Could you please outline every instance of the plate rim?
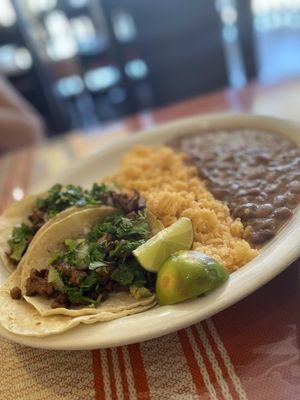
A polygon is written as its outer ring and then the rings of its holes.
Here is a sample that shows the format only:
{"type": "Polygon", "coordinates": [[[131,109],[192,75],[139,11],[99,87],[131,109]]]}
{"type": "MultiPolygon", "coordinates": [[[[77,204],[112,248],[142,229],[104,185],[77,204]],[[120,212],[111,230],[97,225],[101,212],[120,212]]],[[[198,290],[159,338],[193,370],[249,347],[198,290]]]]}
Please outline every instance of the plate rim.
{"type": "MultiPolygon", "coordinates": [[[[192,311],[181,320],[177,319],[163,328],[153,328],[147,332],[140,332],[130,338],[127,336],[123,338],[111,338],[104,341],[94,341],[83,346],[79,343],[55,343],[55,338],[62,337],[75,330],[82,328],[86,329],[93,326],[82,326],[60,334],[42,338],[38,338],[30,336],[21,336],[10,333],[0,326],[0,335],[5,338],[24,345],[39,348],[61,350],[79,350],[112,347],[149,340],[173,332],[191,325],[218,313],[241,300],[268,282],[285,269],[300,255],[300,245],[294,240],[288,240],[291,234],[296,232],[300,236],[300,211],[299,209],[283,230],[263,251],[259,256],[233,274],[229,284],[210,293],[202,299],[197,299],[172,306],[159,307],[159,309],[171,309],[168,314],[185,307],[189,308],[191,304],[216,296],[234,283],[241,274],[247,276],[247,271],[257,270],[261,255],[278,242],[283,242],[274,251],[277,256],[274,267],[259,271],[260,275],[255,281],[248,283],[243,289],[235,290],[231,295],[227,296],[226,301],[221,305],[217,303],[203,311],[198,319],[192,311]],[[285,245],[289,251],[283,260],[279,250],[285,245]],[[283,234],[289,227],[290,233],[283,234]],[[49,338],[54,340],[44,340],[49,338]]],[[[73,165],[71,170],[73,174],[98,160],[103,154],[107,154],[115,150],[130,147],[134,144],[141,143],[146,139],[162,135],[173,130],[172,138],[180,133],[184,134],[183,130],[189,127],[207,129],[212,125],[221,124],[225,125],[231,121],[240,121],[242,128],[246,123],[262,125],[268,126],[273,132],[273,128],[279,133],[291,137],[282,132],[288,130],[298,133],[299,137],[295,144],[300,148],[300,125],[291,121],[273,117],[262,116],[246,113],[213,113],[185,118],[176,120],[140,131],[117,142],[106,145],[100,150],[73,165]]],[[[114,326],[119,321],[126,319],[140,319],[139,314],[104,323],[114,326]]],[[[144,315],[158,309],[158,308],[143,312],[144,315]]],[[[272,254],[264,257],[268,260],[272,258],[272,254]]],[[[33,188],[37,190],[38,184],[33,188]]],[[[60,177],[60,181],[65,180],[60,177]]],[[[71,175],[67,173],[65,176],[71,175]]]]}

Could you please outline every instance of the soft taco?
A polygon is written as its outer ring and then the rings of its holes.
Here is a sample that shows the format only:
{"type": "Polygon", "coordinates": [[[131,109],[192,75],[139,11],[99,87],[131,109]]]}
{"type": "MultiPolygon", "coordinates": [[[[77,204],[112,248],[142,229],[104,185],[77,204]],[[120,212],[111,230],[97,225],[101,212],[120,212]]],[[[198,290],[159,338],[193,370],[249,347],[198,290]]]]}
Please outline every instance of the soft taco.
{"type": "Polygon", "coordinates": [[[100,321],[107,321],[143,311],[155,305],[152,277],[143,270],[133,258],[132,251],[151,236],[151,229],[145,211],[129,212],[107,206],[93,206],[77,210],[43,229],[31,244],[15,271],[0,289],[0,323],[8,330],[19,335],[42,336],[60,333],[81,323],[90,324],[100,321]]]}
{"type": "Polygon", "coordinates": [[[62,219],[71,214],[79,208],[105,204],[129,211],[136,211],[144,206],[136,191],[132,194],[121,193],[112,188],[108,188],[105,184],[97,184],[95,183],[90,190],[86,190],[79,186],[71,185],[64,186],[57,184],[44,193],[29,196],[20,201],[14,203],[6,209],[0,218],[0,260],[9,271],[13,271],[26,252],[29,245],[33,240],[42,230],[47,229],[49,225],[62,219]]]}
{"type": "Polygon", "coordinates": [[[127,213],[108,206],[99,206],[74,212],[62,220],[55,222],[42,232],[33,244],[29,248],[20,265],[22,269],[21,290],[24,299],[33,306],[43,316],[62,314],[70,316],[97,314],[101,311],[110,312],[118,312],[154,303],[152,276],[141,267],[132,255],[133,250],[145,242],[151,234],[145,211],[127,213]]]}
{"type": "Polygon", "coordinates": [[[78,316],[55,315],[47,317],[42,316],[35,308],[23,299],[13,302],[10,293],[13,288],[20,286],[21,282],[21,269],[18,267],[12,274],[0,289],[0,322],[3,327],[14,334],[25,336],[29,336],[42,337],[61,333],[74,327],[81,323],[88,324],[92,324],[98,322],[104,322],[145,311],[153,306],[153,302],[146,305],[139,305],[134,308],[119,310],[115,310],[115,312],[107,311],[101,309],[98,314],[78,316]]]}

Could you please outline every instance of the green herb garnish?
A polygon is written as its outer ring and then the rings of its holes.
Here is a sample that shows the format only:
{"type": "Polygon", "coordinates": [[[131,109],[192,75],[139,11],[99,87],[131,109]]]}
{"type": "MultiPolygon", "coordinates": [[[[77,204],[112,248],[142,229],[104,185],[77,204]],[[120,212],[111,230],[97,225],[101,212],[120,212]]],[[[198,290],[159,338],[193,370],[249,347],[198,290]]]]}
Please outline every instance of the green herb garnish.
{"type": "Polygon", "coordinates": [[[152,295],[151,291],[145,287],[139,287],[135,285],[131,285],[130,287],[130,291],[131,295],[137,299],[141,299],[149,297],[152,295]]]}
{"type": "MultiPolygon", "coordinates": [[[[90,191],[86,190],[79,186],[73,185],[62,186],[61,184],[56,184],[50,188],[45,197],[39,198],[36,201],[36,209],[40,212],[42,212],[39,223],[43,224],[47,220],[53,217],[58,213],[72,206],[80,207],[90,205],[103,204],[101,198],[101,194],[106,194],[108,190],[105,184],[100,184],[94,183],[90,191]]],[[[30,241],[41,224],[37,225],[35,221],[31,226],[24,224],[14,227],[11,238],[8,242],[11,250],[9,257],[15,261],[19,261],[26,250],[30,241]]]]}
{"type": "Polygon", "coordinates": [[[148,238],[150,234],[149,226],[146,220],[145,211],[139,211],[136,219],[130,219],[126,217],[120,212],[106,218],[104,222],[100,224],[95,225],[89,235],[88,234],[88,239],[92,241],[102,236],[103,234],[108,233],[114,236],[118,239],[137,239],[141,237],[148,238]]]}
{"type": "Polygon", "coordinates": [[[115,245],[114,249],[110,251],[109,256],[110,259],[114,259],[118,260],[119,259],[123,259],[123,260],[130,255],[136,248],[145,243],[144,239],[132,241],[123,239],[119,240],[121,241],[115,241],[115,245]]]}
{"type": "Polygon", "coordinates": [[[105,184],[97,184],[95,183],[90,191],[84,189],[80,186],[70,184],[66,186],[60,184],[56,184],[47,192],[47,196],[43,198],[38,198],[36,202],[36,207],[44,211],[48,218],[54,217],[57,213],[62,211],[69,207],[74,206],[80,207],[92,204],[102,204],[102,200],[100,198],[100,194],[107,193],[107,188],[105,184]]]}
{"type": "Polygon", "coordinates": [[[97,306],[101,298],[101,285],[100,287],[101,280],[100,276],[94,271],[93,271],[88,275],[80,282],[79,286],[75,286],[68,284],[65,285],[65,292],[68,296],[71,303],[77,305],[75,304],[80,304],[83,302],[87,302],[92,305],[97,306]]]}
{"type": "MultiPolygon", "coordinates": [[[[104,219],[102,223],[96,224],[86,238],[75,241],[71,239],[65,239],[65,250],[52,254],[49,263],[55,266],[61,264],[72,266],[84,271],[86,275],[77,286],[70,283],[68,276],[63,276],[64,282],[64,289],[72,304],[80,304],[88,302],[94,305],[101,299],[101,294],[108,280],[112,281],[124,286],[140,288],[145,287],[147,283],[146,273],[136,260],[132,257],[132,251],[145,242],[149,235],[149,229],[144,211],[137,214],[135,219],[130,219],[126,217],[120,212],[115,214],[104,219]]],[[[58,273],[63,273],[58,268],[58,273]]],[[[143,295],[147,296],[145,290],[143,295]]]]}
{"type": "Polygon", "coordinates": [[[48,274],[47,280],[52,283],[54,288],[62,293],[64,293],[65,289],[64,287],[64,283],[58,271],[53,267],[51,267],[48,274]]]}
{"type": "Polygon", "coordinates": [[[19,262],[26,249],[28,244],[32,238],[35,232],[33,228],[24,223],[21,223],[23,224],[14,227],[13,230],[11,238],[8,241],[11,250],[10,257],[12,259],[15,261],[19,262]]]}
{"type": "Polygon", "coordinates": [[[122,264],[119,268],[112,272],[111,276],[112,280],[113,280],[125,286],[133,284],[139,287],[146,285],[147,281],[146,277],[145,272],[142,267],[138,264],[136,260],[132,258],[126,264],[122,264]]]}

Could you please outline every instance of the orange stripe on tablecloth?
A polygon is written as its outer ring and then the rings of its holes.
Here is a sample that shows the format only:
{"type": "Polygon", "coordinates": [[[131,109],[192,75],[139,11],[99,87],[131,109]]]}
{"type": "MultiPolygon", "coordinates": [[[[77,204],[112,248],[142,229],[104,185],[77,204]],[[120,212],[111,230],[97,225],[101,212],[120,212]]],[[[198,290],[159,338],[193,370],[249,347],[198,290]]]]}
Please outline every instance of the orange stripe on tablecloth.
{"type": "Polygon", "coordinates": [[[218,399],[224,398],[220,387],[216,379],[216,376],[210,361],[207,354],[205,347],[200,338],[198,334],[195,325],[190,328],[195,341],[197,346],[204,360],[207,372],[216,392],[218,399]]]}
{"type": "Polygon", "coordinates": [[[7,174],[0,203],[0,213],[8,206],[10,202],[10,198],[12,194],[12,191],[15,186],[19,186],[26,192],[28,188],[29,180],[30,178],[34,152],[34,147],[29,147],[31,148],[24,149],[15,153],[10,156],[10,163],[7,174]]]}
{"type": "Polygon", "coordinates": [[[110,382],[112,399],[117,399],[116,386],[115,378],[114,373],[112,355],[112,351],[109,347],[108,349],[106,349],[107,358],[109,373],[110,382]]]}
{"type": "Polygon", "coordinates": [[[130,359],[133,375],[136,390],[138,399],[144,399],[142,400],[150,399],[150,392],[146,373],[141,352],[139,344],[132,344],[127,347],[130,359]]]}
{"type": "MultiPolygon", "coordinates": [[[[6,164],[10,164],[6,161],[6,158],[5,157],[1,157],[0,160],[0,179],[0,196],[1,198],[3,194],[3,190],[4,186],[7,176],[6,171],[8,169],[8,165],[7,167],[6,164]],[[4,174],[3,168],[5,168],[5,172],[4,174]]],[[[9,159],[8,161],[10,161],[9,159]]]]}
{"type": "Polygon", "coordinates": [[[101,354],[99,350],[94,350],[90,353],[92,353],[93,368],[94,380],[95,400],[104,400],[105,398],[104,384],[101,359],[101,354]]]}
{"type": "Polygon", "coordinates": [[[120,370],[122,386],[124,396],[124,400],[129,400],[129,391],[127,379],[125,371],[125,365],[123,353],[121,347],[119,347],[115,350],[117,350],[117,354],[120,370]]]}
{"type": "Polygon", "coordinates": [[[182,347],[183,353],[186,359],[188,367],[192,376],[193,381],[198,395],[199,395],[199,397],[204,394],[203,393],[204,382],[196,359],[191,345],[188,338],[187,334],[185,330],[182,330],[178,331],[178,336],[182,347]]]}
{"type": "Polygon", "coordinates": [[[22,169],[21,183],[20,185],[24,191],[25,192],[27,191],[29,184],[34,156],[35,151],[34,147],[30,147],[25,150],[25,168],[22,169]]]}
{"type": "Polygon", "coordinates": [[[10,160],[10,164],[8,169],[7,174],[4,185],[0,203],[0,212],[1,214],[8,204],[12,189],[14,185],[14,181],[17,175],[17,169],[18,161],[20,157],[20,153],[16,153],[11,156],[10,160]]]}

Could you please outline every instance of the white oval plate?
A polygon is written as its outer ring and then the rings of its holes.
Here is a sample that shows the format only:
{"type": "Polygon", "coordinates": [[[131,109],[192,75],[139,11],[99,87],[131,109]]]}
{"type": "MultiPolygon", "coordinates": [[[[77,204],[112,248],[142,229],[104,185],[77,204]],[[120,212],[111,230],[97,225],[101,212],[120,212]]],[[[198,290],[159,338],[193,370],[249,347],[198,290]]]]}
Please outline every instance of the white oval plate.
{"type": "MultiPolygon", "coordinates": [[[[273,278],[283,270],[300,255],[300,210],[298,209],[292,219],[270,243],[264,247],[259,256],[242,268],[231,275],[229,281],[224,285],[208,294],[204,297],[170,306],[158,307],[148,311],[109,322],[77,327],[62,334],[43,338],[23,337],[12,334],[1,327],[0,332],[1,336],[21,344],[34,347],[61,350],[102,348],[123,345],[146,340],[170,333],[193,324],[213,315],[240,300],[273,278]]],[[[116,170],[123,154],[136,144],[144,144],[153,145],[162,144],[172,137],[193,132],[198,132],[204,129],[240,128],[245,127],[271,131],[290,137],[300,148],[300,127],[293,123],[279,119],[241,114],[209,114],[211,115],[190,118],[173,122],[140,134],[133,135],[129,138],[112,145],[94,155],[71,167],[69,173],[58,181],[65,183],[71,182],[87,186],[116,170]]],[[[53,180],[35,188],[36,193],[50,186],[53,180]]]]}

